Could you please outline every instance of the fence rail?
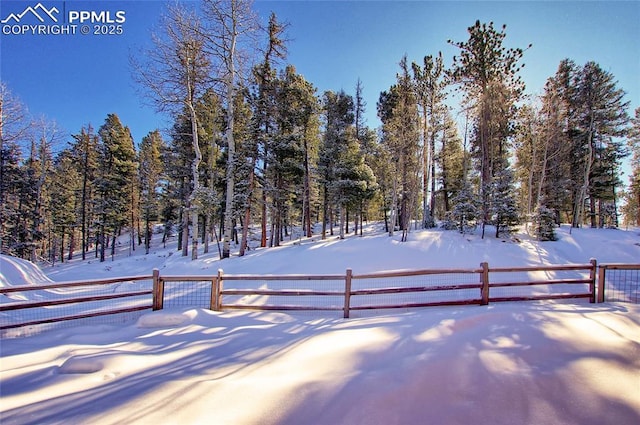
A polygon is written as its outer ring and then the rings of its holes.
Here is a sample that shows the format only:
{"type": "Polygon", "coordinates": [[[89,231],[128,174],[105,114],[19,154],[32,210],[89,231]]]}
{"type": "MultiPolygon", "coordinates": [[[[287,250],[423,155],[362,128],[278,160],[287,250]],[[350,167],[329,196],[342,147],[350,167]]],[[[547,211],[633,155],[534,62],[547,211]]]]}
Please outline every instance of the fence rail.
{"type": "MultiPolygon", "coordinates": [[[[216,275],[202,276],[161,276],[157,269],[150,275],[0,288],[0,330],[85,318],[148,310],[159,310],[169,306],[190,306],[207,308],[218,311],[236,309],[295,311],[341,311],[346,319],[354,311],[454,305],[485,305],[492,302],[587,298],[591,302],[604,302],[606,291],[627,291],[624,301],[640,302],[640,264],[603,264],[598,266],[595,259],[588,264],[499,268],[483,263],[477,269],[435,269],[355,274],[348,268],[344,274],[318,275],[225,275],[221,269],[216,275]],[[75,306],[75,311],[60,310],[65,306],[75,306]]],[[[607,295],[607,301],[619,299],[607,295]]]]}

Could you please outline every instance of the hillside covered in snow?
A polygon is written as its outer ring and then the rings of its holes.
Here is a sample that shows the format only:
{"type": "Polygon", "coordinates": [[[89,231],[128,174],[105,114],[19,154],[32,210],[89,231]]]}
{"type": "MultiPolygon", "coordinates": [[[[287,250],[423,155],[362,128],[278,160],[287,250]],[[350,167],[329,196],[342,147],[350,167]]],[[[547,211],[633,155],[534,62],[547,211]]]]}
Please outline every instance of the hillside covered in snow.
{"type": "MultiPolygon", "coordinates": [[[[190,424],[568,424],[640,424],[640,305],[625,303],[590,304],[586,301],[495,303],[485,306],[444,307],[378,312],[344,320],[329,313],[217,312],[196,308],[179,308],[145,313],[135,322],[93,325],[83,324],[46,332],[37,336],[3,340],[1,345],[0,388],[2,395],[0,415],[3,424],[79,423],[190,424]]],[[[12,269],[3,257],[0,280],[3,286],[19,284],[145,274],[155,267],[168,274],[214,274],[221,267],[228,273],[340,273],[349,267],[358,273],[419,268],[474,267],[484,260],[495,266],[584,263],[595,257],[601,263],[638,263],[640,256],[639,231],[580,229],[561,228],[559,241],[539,243],[521,233],[509,241],[435,230],[413,232],[406,244],[372,229],[363,237],[307,241],[294,239],[281,248],[251,250],[247,256],[220,261],[214,252],[194,261],[179,255],[174,246],[153,249],[148,256],[136,250],[130,257],[125,245],[112,261],[75,260],[39,270],[14,260],[12,269]]]]}

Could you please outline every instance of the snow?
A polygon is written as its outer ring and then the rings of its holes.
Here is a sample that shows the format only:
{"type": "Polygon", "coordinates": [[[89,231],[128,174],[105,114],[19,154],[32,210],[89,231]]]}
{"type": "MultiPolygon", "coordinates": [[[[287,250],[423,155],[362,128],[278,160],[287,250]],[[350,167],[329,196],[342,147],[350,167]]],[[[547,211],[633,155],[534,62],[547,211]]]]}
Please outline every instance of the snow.
{"type": "Polygon", "coordinates": [[[30,262],[19,258],[1,255],[0,272],[0,287],[28,285],[33,285],[53,283],[53,281],[44,274],[41,269],[30,262]]]}
{"type": "MultiPolygon", "coordinates": [[[[135,323],[90,325],[80,321],[73,327],[51,330],[35,336],[2,340],[0,372],[1,424],[83,423],[100,424],[419,424],[640,424],[640,305],[627,303],[590,304],[586,301],[495,303],[485,306],[444,307],[361,314],[351,319],[341,319],[334,312],[296,313],[237,311],[216,312],[197,308],[177,308],[145,313],[135,323]]],[[[569,263],[586,264],[592,256],[602,263],[637,263],[640,256],[640,233],[636,230],[560,229],[560,241],[539,243],[520,233],[514,241],[434,230],[411,232],[409,242],[401,243],[370,228],[368,236],[313,241],[293,240],[281,248],[251,250],[246,257],[219,261],[216,254],[202,255],[196,262],[180,256],[173,247],[127,256],[125,247],[112,262],[76,261],[44,268],[45,275],[32,265],[2,256],[0,264],[1,286],[66,280],[147,274],[156,266],[165,274],[214,274],[220,267],[227,273],[342,273],[349,267],[356,273],[419,268],[473,268],[485,260],[495,267],[569,263]]]]}

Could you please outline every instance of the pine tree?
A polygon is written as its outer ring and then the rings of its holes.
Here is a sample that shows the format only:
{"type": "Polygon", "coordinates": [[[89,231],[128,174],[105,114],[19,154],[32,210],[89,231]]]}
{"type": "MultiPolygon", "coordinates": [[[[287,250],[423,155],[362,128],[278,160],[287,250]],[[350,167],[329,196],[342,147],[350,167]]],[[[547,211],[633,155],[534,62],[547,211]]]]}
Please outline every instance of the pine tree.
{"type": "Polygon", "coordinates": [[[625,213],[625,219],[627,223],[633,223],[640,228],[640,108],[637,108],[631,121],[631,125],[627,134],[627,145],[632,153],[631,166],[631,175],[629,181],[629,188],[626,196],[625,213]]]}
{"type": "Polygon", "coordinates": [[[224,192],[226,160],[223,155],[224,112],[220,98],[213,90],[207,90],[204,94],[196,103],[196,111],[199,123],[198,127],[200,148],[202,152],[202,166],[199,172],[201,183],[200,191],[197,196],[202,230],[203,253],[209,253],[209,241],[214,238],[218,246],[219,254],[221,255],[218,234],[216,230],[217,223],[222,219],[222,203],[221,196],[224,192]]]}
{"type": "Polygon", "coordinates": [[[290,221],[292,211],[302,210],[305,233],[310,232],[310,212],[306,207],[310,198],[310,185],[311,161],[318,141],[312,136],[318,132],[313,130],[313,125],[317,127],[316,112],[318,108],[314,87],[298,74],[293,66],[289,64],[277,80],[276,94],[275,127],[267,160],[270,165],[266,175],[271,203],[272,227],[270,246],[278,246],[283,236],[288,232],[287,225],[290,221]]]}
{"type": "Polygon", "coordinates": [[[26,109],[18,98],[13,95],[6,84],[0,80],[0,253],[14,253],[13,248],[17,240],[16,236],[19,202],[18,186],[24,177],[21,170],[22,152],[20,144],[26,137],[27,132],[31,125],[26,109]]]}
{"type": "MultiPolygon", "coordinates": [[[[65,256],[64,249],[68,247],[67,259],[71,261],[76,245],[76,229],[79,221],[78,213],[82,190],[82,177],[80,169],[76,163],[72,150],[68,148],[60,152],[56,157],[54,165],[53,177],[51,181],[51,191],[56,196],[51,196],[49,202],[53,231],[56,236],[55,244],[58,248],[60,261],[64,262],[65,256]]],[[[54,252],[50,260],[54,263],[57,256],[54,252]]]]}
{"type": "Polygon", "coordinates": [[[424,57],[422,68],[415,61],[412,65],[414,82],[421,115],[420,120],[422,147],[422,224],[424,228],[435,227],[433,215],[436,207],[436,164],[435,160],[436,154],[436,139],[443,126],[445,91],[444,68],[442,54],[440,53],[435,57],[430,55],[424,57]]]}
{"type": "Polygon", "coordinates": [[[327,224],[329,224],[331,234],[333,234],[333,214],[331,209],[336,202],[334,188],[338,178],[336,158],[340,157],[341,152],[348,144],[348,137],[353,137],[354,109],[353,99],[343,91],[336,93],[327,90],[323,97],[323,102],[325,117],[325,128],[319,154],[318,170],[323,202],[323,214],[322,239],[326,238],[327,224]]]}
{"type": "Polygon", "coordinates": [[[402,242],[407,240],[411,216],[415,211],[415,205],[418,199],[418,165],[419,151],[418,108],[412,79],[409,72],[406,56],[400,62],[401,71],[397,75],[397,84],[391,87],[390,91],[381,93],[378,105],[378,114],[383,124],[383,142],[388,150],[395,165],[399,181],[394,181],[392,185],[391,226],[390,236],[393,234],[393,227],[397,219],[402,235],[402,242]]]}
{"type": "Polygon", "coordinates": [[[458,134],[457,127],[448,109],[445,114],[444,123],[443,127],[439,136],[440,142],[440,149],[435,159],[440,169],[439,175],[440,191],[442,199],[440,217],[445,217],[451,208],[451,199],[462,189],[465,178],[463,164],[469,159],[464,157],[467,155],[463,150],[462,143],[458,134]]]}
{"type": "Polygon", "coordinates": [[[189,220],[189,198],[192,192],[192,165],[194,156],[193,147],[192,124],[188,114],[182,114],[177,117],[171,130],[169,143],[167,148],[163,153],[163,162],[166,168],[167,178],[167,186],[164,190],[165,195],[162,200],[163,221],[172,227],[174,223],[178,223],[178,244],[177,248],[184,256],[188,256],[189,220]]]}
{"type": "Polygon", "coordinates": [[[144,222],[144,236],[145,254],[149,253],[151,243],[152,231],[151,223],[159,218],[158,214],[160,197],[159,191],[161,179],[164,173],[164,167],[162,161],[162,153],[165,148],[164,143],[159,131],[155,130],[143,138],[140,145],[139,160],[139,179],[141,199],[140,205],[144,222]]]}
{"type": "Polygon", "coordinates": [[[61,133],[54,122],[49,122],[44,117],[33,123],[33,134],[31,138],[31,148],[29,157],[25,165],[28,177],[31,181],[30,190],[32,194],[30,201],[33,209],[28,213],[31,222],[27,234],[29,249],[28,258],[33,262],[37,261],[37,256],[47,256],[50,252],[49,246],[51,241],[45,236],[51,234],[49,227],[51,223],[47,208],[51,194],[50,187],[53,169],[53,150],[59,143],[61,139],[61,133]]]}
{"type": "MultiPolygon", "coordinates": [[[[266,177],[269,164],[271,134],[276,128],[275,120],[276,112],[276,63],[286,57],[286,46],[282,36],[287,26],[278,21],[276,15],[272,13],[269,20],[268,29],[268,42],[264,54],[262,62],[253,68],[253,89],[249,96],[252,109],[252,121],[253,143],[248,143],[244,150],[250,164],[247,181],[249,193],[253,194],[260,186],[260,212],[261,232],[260,247],[267,247],[267,198],[269,190],[266,177]]],[[[244,255],[247,245],[248,232],[251,216],[251,202],[247,202],[244,217],[241,246],[239,252],[240,256],[244,255]]]]}
{"type": "Polygon", "coordinates": [[[95,181],[97,193],[97,208],[99,232],[100,253],[100,261],[105,261],[105,249],[108,242],[107,237],[111,237],[111,256],[115,256],[115,249],[116,237],[129,221],[129,213],[131,194],[133,188],[130,182],[135,181],[136,169],[136,154],[129,128],[122,125],[117,115],[109,114],[98,132],[100,139],[97,177],[95,181]]]}
{"type": "Polygon", "coordinates": [[[582,106],[580,118],[580,125],[583,143],[586,153],[584,160],[584,179],[583,184],[586,189],[591,227],[603,227],[605,214],[601,214],[597,211],[607,204],[612,210],[617,210],[617,198],[616,189],[621,183],[618,177],[622,159],[627,155],[621,138],[625,135],[626,128],[629,118],[626,111],[630,102],[623,101],[625,94],[618,86],[612,74],[604,70],[594,62],[588,62],[582,69],[579,91],[579,99],[582,106]]]}
{"type": "Polygon", "coordinates": [[[511,121],[516,109],[515,105],[524,92],[524,84],[518,74],[523,65],[518,64],[524,52],[521,48],[503,48],[506,24],[499,31],[494,28],[493,23],[483,24],[477,20],[474,26],[468,28],[469,40],[465,42],[448,42],[460,50],[460,55],[455,57],[453,67],[449,74],[454,82],[460,84],[465,93],[464,104],[473,111],[475,128],[473,143],[478,160],[481,180],[480,185],[482,204],[482,225],[484,237],[484,227],[489,218],[489,211],[491,203],[489,189],[494,176],[500,171],[506,160],[509,150],[508,142],[512,131],[511,121]]]}
{"type": "Polygon", "coordinates": [[[74,140],[71,146],[71,153],[77,168],[81,181],[80,190],[79,211],[77,217],[80,221],[77,226],[81,228],[81,249],[82,260],[86,259],[86,254],[88,251],[90,243],[94,208],[95,204],[94,199],[96,195],[95,187],[94,183],[97,176],[98,164],[98,137],[90,125],[81,129],[80,133],[72,136],[74,140]]]}
{"type": "Polygon", "coordinates": [[[446,217],[444,224],[445,229],[456,229],[463,234],[472,233],[477,225],[477,221],[480,217],[481,211],[478,206],[479,202],[470,185],[465,181],[462,187],[452,199],[453,208],[446,217]]]}
{"type": "Polygon", "coordinates": [[[356,90],[354,100],[354,121],[356,137],[364,163],[370,170],[366,172],[372,174],[367,177],[367,188],[360,198],[360,202],[357,208],[357,215],[354,228],[359,230],[360,237],[363,235],[363,221],[370,202],[374,199],[379,188],[376,178],[375,173],[371,167],[376,150],[377,136],[374,130],[368,127],[365,119],[366,103],[363,97],[363,84],[359,78],[356,84],[356,90]]]}
{"type": "Polygon", "coordinates": [[[556,217],[556,213],[552,210],[543,205],[539,205],[533,213],[533,232],[538,241],[557,241],[557,236],[555,232],[556,222],[555,224],[556,217]]]}
{"type": "Polygon", "coordinates": [[[519,218],[518,211],[514,196],[514,191],[513,174],[509,168],[503,168],[493,179],[491,191],[491,202],[490,213],[496,229],[496,238],[503,236],[508,236],[512,231],[515,225],[519,224],[519,218]]]}

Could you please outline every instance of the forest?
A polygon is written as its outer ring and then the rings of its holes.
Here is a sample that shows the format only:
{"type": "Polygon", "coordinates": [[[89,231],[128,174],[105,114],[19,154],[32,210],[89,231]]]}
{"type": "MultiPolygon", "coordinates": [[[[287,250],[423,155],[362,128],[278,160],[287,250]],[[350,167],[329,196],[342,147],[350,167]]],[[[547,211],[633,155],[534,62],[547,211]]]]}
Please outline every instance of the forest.
{"type": "Polygon", "coordinates": [[[640,107],[633,112],[614,76],[595,61],[579,64],[569,59],[562,60],[538,97],[528,94],[520,75],[529,46],[506,48],[507,27],[477,21],[468,28],[468,40],[442,40],[457,49],[456,57],[446,58],[439,52],[428,52],[419,63],[399,58],[395,83],[381,92],[376,106],[364,104],[361,80],[353,82],[353,91],[319,91],[287,61],[286,25],[272,13],[267,23],[262,23],[248,0],[204,0],[198,9],[180,2],[168,7],[147,50],[131,60],[130,68],[141,97],[172,119],[169,130],[152,129],[141,141],[133,140],[129,129],[114,112],[97,128],[87,125],[66,137],[45,119],[32,119],[17,94],[0,80],[0,252],[36,261],[58,262],[94,256],[102,261],[115,254],[117,236],[131,234],[130,249],[150,250],[170,238],[177,237],[180,254],[195,259],[215,248],[222,259],[251,249],[277,246],[296,231],[307,237],[361,235],[364,221],[383,221],[387,232],[405,241],[413,228],[439,227],[464,233],[481,227],[482,237],[506,237],[521,223],[539,240],[555,240],[554,228],[561,223],[598,228],[640,224],[640,107]],[[365,109],[375,106],[381,125],[372,129],[364,119],[365,109]],[[621,166],[630,157],[631,175],[623,177],[621,166]],[[66,146],[53,151],[62,140],[66,146]]]}

